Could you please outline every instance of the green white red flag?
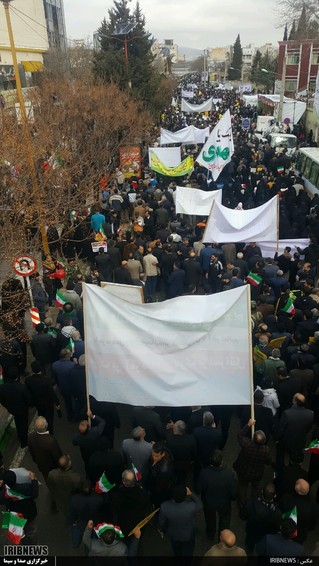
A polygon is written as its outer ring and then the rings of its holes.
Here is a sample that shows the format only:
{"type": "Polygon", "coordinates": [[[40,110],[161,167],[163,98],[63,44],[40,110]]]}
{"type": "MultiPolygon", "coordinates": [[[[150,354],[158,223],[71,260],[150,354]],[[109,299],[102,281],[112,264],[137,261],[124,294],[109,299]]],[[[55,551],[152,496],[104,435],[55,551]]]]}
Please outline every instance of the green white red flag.
{"type": "Polygon", "coordinates": [[[262,277],[258,274],[257,274],[250,272],[249,271],[248,277],[247,275],[246,279],[250,284],[254,286],[258,286],[262,281],[262,277]]]}
{"type": "Polygon", "coordinates": [[[296,310],[294,306],[294,304],[291,298],[289,297],[286,303],[282,309],[281,309],[282,311],[292,315],[295,314],[296,310]]]}
{"type": "Polygon", "coordinates": [[[282,518],[285,519],[292,519],[296,525],[296,529],[292,537],[293,538],[295,538],[296,537],[298,533],[297,528],[297,507],[295,506],[292,510],[288,511],[282,515],[282,518]]]}
{"type": "Polygon", "coordinates": [[[113,530],[120,539],[124,538],[124,536],[119,526],[118,526],[111,524],[105,523],[101,523],[94,527],[94,530],[98,537],[99,537],[107,530],[113,530]]]}
{"type": "Polygon", "coordinates": [[[67,301],[64,297],[60,290],[57,290],[56,292],[56,296],[55,301],[57,306],[59,307],[63,307],[64,303],[65,305],[67,301]]]}
{"type": "Polygon", "coordinates": [[[14,490],[10,488],[5,484],[4,489],[4,496],[6,499],[10,499],[15,502],[16,501],[24,500],[29,498],[29,496],[24,495],[20,494],[14,490]]]}
{"type": "Polygon", "coordinates": [[[99,481],[96,482],[95,487],[95,492],[98,493],[108,493],[111,489],[115,487],[115,484],[110,483],[105,474],[106,473],[103,473],[99,481]]]}
{"type": "Polygon", "coordinates": [[[11,542],[18,545],[24,536],[24,527],[27,521],[20,513],[6,511],[4,514],[2,525],[2,529],[8,529],[7,535],[11,542]]]}
{"type": "Polygon", "coordinates": [[[141,481],[142,477],[142,475],[138,470],[132,461],[131,466],[133,473],[134,471],[135,478],[137,482],[141,481]]]}
{"type": "Polygon", "coordinates": [[[313,440],[305,450],[306,451],[307,451],[310,453],[319,454],[319,440],[313,440]]]}

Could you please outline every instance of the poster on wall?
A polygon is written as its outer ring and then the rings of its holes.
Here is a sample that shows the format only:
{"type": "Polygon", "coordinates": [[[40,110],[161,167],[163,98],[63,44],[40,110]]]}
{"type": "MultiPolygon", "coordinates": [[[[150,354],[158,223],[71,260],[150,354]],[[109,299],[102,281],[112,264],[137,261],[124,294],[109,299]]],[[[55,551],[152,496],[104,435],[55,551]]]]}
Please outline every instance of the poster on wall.
{"type": "Polygon", "coordinates": [[[140,178],[141,174],[141,151],[139,146],[126,146],[120,148],[120,168],[126,178],[130,178],[134,175],[140,178]]]}

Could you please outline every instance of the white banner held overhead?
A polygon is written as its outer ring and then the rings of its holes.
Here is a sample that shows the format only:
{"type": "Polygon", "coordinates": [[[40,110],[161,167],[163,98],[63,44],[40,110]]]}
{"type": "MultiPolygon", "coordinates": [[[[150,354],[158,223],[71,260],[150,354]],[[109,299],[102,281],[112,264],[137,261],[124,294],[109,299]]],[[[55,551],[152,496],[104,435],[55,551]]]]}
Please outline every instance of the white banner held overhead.
{"type": "MultiPolygon", "coordinates": [[[[297,247],[301,248],[302,250],[306,248],[309,244],[309,239],[303,238],[305,239],[291,239],[279,240],[278,245],[278,255],[282,254],[286,246],[289,246],[291,249],[291,253],[293,254],[297,252],[297,247]]],[[[277,241],[273,241],[256,243],[260,247],[263,257],[269,257],[273,258],[277,250],[277,241]]]]}
{"type": "Polygon", "coordinates": [[[188,103],[186,100],[182,99],[181,108],[182,112],[194,113],[197,112],[199,113],[204,112],[211,111],[213,107],[213,101],[212,96],[211,98],[201,104],[196,104],[196,105],[188,103]]]}
{"type": "Polygon", "coordinates": [[[135,405],[180,406],[216,404],[246,405],[250,403],[250,362],[251,348],[249,336],[250,313],[248,307],[248,293],[247,286],[214,295],[180,297],[159,303],[139,305],[133,304],[108,294],[97,286],[84,284],[84,309],[87,373],[89,393],[99,400],[135,405]]]}
{"type": "Polygon", "coordinates": [[[196,161],[201,165],[205,167],[212,172],[213,179],[216,180],[227,163],[231,162],[231,157],[234,151],[234,147],[232,129],[230,111],[227,110],[215,127],[211,133],[196,161]]]}
{"type": "Polygon", "coordinates": [[[207,223],[203,241],[208,244],[212,242],[219,243],[228,242],[232,243],[239,242],[260,242],[276,240],[277,236],[278,197],[275,197],[263,205],[254,209],[244,210],[233,210],[226,207],[215,201],[207,223]]]}
{"type": "Polygon", "coordinates": [[[176,186],[176,214],[194,215],[203,216],[208,216],[210,213],[213,201],[216,200],[221,203],[222,194],[221,190],[212,191],[208,192],[188,187],[182,187],[176,186]]]}
{"type": "Polygon", "coordinates": [[[195,126],[191,125],[175,132],[172,132],[168,130],[161,128],[160,145],[163,145],[176,143],[191,144],[204,143],[209,135],[209,127],[203,128],[196,128],[195,126]]]}
{"type": "Polygon", "coordinates": [[[156,153],[155,154],[166,167],[174,167],[178,166],[181,162],[181,148],[179,147],[166,148],[156,147],[149,147],[149,164],[151,160],[150,152],[156,153]]]}
{"type": "Polygon", "coordinates": [[[181,93],[182,98],[187,98],[191,99],[195,96],[194,95],[193,91],[190,91],[182,90],[181,93]]]}

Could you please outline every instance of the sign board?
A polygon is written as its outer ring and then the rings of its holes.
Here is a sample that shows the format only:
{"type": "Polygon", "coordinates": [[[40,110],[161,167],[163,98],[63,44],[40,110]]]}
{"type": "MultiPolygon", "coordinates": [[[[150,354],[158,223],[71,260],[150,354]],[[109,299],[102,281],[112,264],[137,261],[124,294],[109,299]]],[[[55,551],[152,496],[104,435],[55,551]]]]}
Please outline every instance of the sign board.
{"type": "Polygon", "coordinates": [[[125,147],[120,147],[120,169],[123,173],[125,178],[130,178],[135,175],[140,177],[141,171],[141,151],[139,146],[127,146],[125,147]]]}
{"type": "Polygon", "coordinates": [[[248,130],[250,127],[250,118],[247,117],[242,119],[242,127],[244,130],[248,130]]]}
{"type": "Polygon", "coordinates": [[[31,256],[26,254],[22,254],[14,259],[13,262],[13,268],[16,274],[25,277],[29,276],[36,272],[37,268],[37,263],[35,259],[31,256]]]}
{"type": "Polygon", "coordinates": [[[108,292],[120,298],[132,303],[137,304],[143,304],[144,300],[143,287],[139,286],[129,285],[123,284],[119,284],[101,281],[101,288],[105,289],[108,292]]]}
{"type": "Polygon", "coordinates": [[[92,241],[91,246],[93,253],[97,253],[99,252],[99,248],[103,247],[106,254],[107,250],[107,243],[106,241],[102,241],[100,242],[93,242],[92,241]]]}

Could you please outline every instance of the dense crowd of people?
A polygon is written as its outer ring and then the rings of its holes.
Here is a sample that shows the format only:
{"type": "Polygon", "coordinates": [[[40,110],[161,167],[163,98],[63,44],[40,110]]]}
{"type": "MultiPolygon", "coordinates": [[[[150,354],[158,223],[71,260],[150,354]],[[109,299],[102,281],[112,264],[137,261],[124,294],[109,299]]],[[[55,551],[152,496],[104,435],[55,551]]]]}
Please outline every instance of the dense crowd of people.
{"type": "MultiPolygon", "coordinates": [[[[145,162],[142,175],[127,179],[118,168],[109,184],[101,187],[99,199],[89,210],[73,211],[69,220],[72,236],[65,238],[55,225],[48,226],[50,253],[43,260],[42,272],[34,274],[31,285],[34,303],[42,320],[30,338],[22,327],[28,303],[27,293],[18,279],[5,281],[1,290],[4,338],[0,345],[0,359],[4,382],[0,387],[0,402],[14,417],[19,444],[27,448],[49,491],[52,511],[64,515],[75,548],[82,543],[88,556],[134,556],[140,552],[147,532],[136,525],[156,509],[150,525],[169,538],[173,554],[188,559],[193,555],[197,533],[195,516],[202,511],[208,540],[214,542],[206,556],[243,556],[255,553],[261,556],[302,556],[309,532],[316,527],[319,511],[319,489],[314,493],[319,475],[319,290],[316,285],[319,254],[319,196],[310,198],[283,147],[278,152],[254,136],[256,108],[245,107],[234,91],[220,91],[207,86],[198,89],[194,101],[201,102],[212,95],[217,101],[211,115],[185,115],[175,106],[162,112],[162,125],[173,131],[190,124],[214,126],[226,108],[231,110],[236,151],[215,184],[196,162],[191,175],[176,181],[153,173],[145,162]],[[248,284],[251,288],[251,316],[254,381],[254,419],[250,407],[221,406],[160,408],[133,407],[132,435],[115,448],[115,429],[122,427],[117,406],[90,397],[90,409],[87,404],[82,288],[84,282],[100,285],[102,281],[142,287],[146,302],[166,300],[183,295],[214,294],[248,284]],[[228,208],[256,208],[278,194],[280,199],[280,239],[310,238],[304,250],[290,245],[281,253],[265,258],[257,242],[202,244],[206,221],[204,217],[175,215],[176,184],[199,188],[206,191],[222,189],[222,201],[228,208]],[[84,476],[73,470],[70,456],[63,451],[63,438],[54,437],[55,413],[61,415],[61,406],[69,421],[79,427],[72,443],[79,448],[85,469],[84,476]],[[231,421],[240,421],[237,453],[232,455],[233,469],[223,463],[231,421]],[[234,500],[246,530],[245,549],[236,546],[236,536],[230,529],[234,500]],[[315,440],[308,468],[302,466],[309,440],[315,440]],[[38,412],[34,431],[29,432],[29,414],[32,407],[38,412]],[[267,465],[274,470],[274,481],[264,481],[267,465]],[[242,130],[242,117],[251,117],[251,130],[242,130]],[[12,295],[17,306],[12,313],[12,295]],[[60,309],[52,309],[57,298],[60,309]]],[[[25,527],[26,541],[36,542],[38,481],[33,472],[26,473],[3,466],[0,472],[0,502],[7,510],[22,513],[27,522],[25,527]]],[[[198,155],[199,146],[184,146],[182,152],[198,155]]],[[[178,101],[181,89],[196,78],[190,77],[175,94],[178,101]]],[[[159,132],[154,128],[154,141],[159,132]]]]}

